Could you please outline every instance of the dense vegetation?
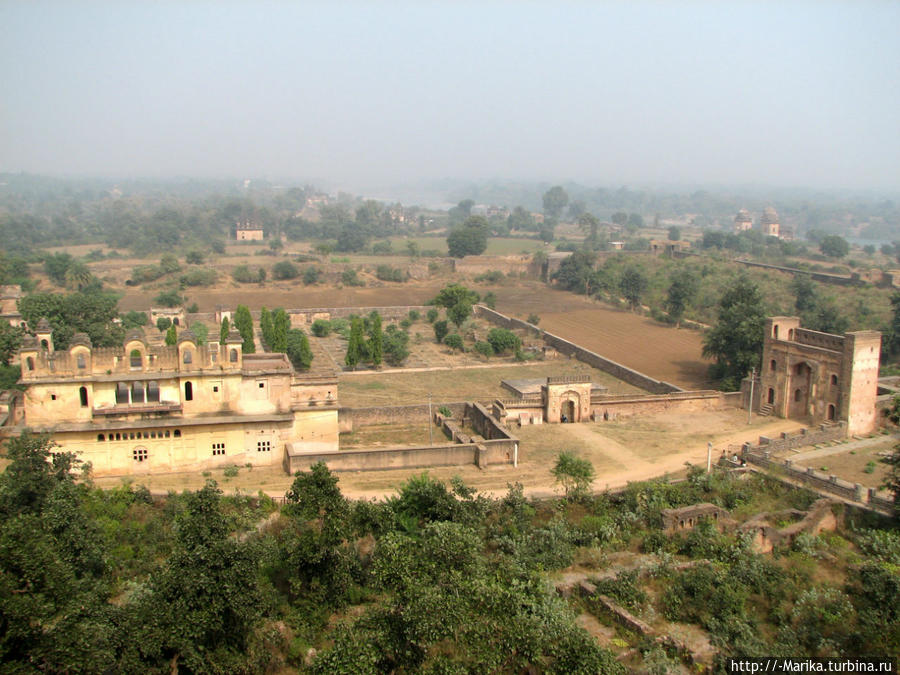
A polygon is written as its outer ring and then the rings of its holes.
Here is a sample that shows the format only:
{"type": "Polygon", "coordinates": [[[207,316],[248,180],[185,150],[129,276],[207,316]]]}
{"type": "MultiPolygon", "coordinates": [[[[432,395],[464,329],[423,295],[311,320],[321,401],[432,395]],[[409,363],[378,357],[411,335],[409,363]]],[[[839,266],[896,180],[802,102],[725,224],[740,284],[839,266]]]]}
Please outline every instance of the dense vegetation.
{"type": "MultiPolygon", "coordinates": [[[[684,536],[661,536],[660,509],[711,500],[741,515],[759,508],[806,507],[813,497],[758,476],[744,481],[694,472],[685,484],[634,483],[623,494],[591,496],[572,488],[567,501],[527,501],[517,485],[498,501],[479,496],[456,479],[449,488],[424,474],[407,480],[393,497],[379,502],[350,502],[339,493],[337,477],[320,464],[297,476],[281,509],[267,497],[224,496],[213,482],[198,491],[154,500],[144,488],[94,489],[69,454],[58,452],[42,437],[25,435],[7,442],[8,467],[0,477],[0,653],[4,672],[267,672],[288,664],[313,673],[442,672],[622,673],[640,664],[673,659],[653,644],[620,630],[619,643],[636,648],[623,666],[573,621],[577,611],[594,612],[603,623],[609,621],[590,600],[561,599],[548,586],[546,573],[578,563],[600,576],[600,588],[636,612],[700,625],[722,654],[895,654],[900,648],[900,536],[880,523],[852,520],[842,533],[800,537],[793,546],[766,557],[753,552],[746,539],[702,525],[684,536]],[[656,563],[620,574],[615,583],[602,581],[605,555],[625,550],[651,552],[656,563]],[[671,563],[686,558],[704,562],[683,570],[671,563]]],[[[572,457],[556,467],[562,480],[581,477],[590,467],[570,466],[572,457]]]]}

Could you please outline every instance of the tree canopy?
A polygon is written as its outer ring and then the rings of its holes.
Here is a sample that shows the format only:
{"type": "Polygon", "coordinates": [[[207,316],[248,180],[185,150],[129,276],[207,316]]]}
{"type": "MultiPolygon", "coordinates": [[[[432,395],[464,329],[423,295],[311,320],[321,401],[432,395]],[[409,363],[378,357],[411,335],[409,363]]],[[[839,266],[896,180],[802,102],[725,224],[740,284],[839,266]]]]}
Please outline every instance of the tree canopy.
{"type": "Polygon", "coordinates": [[[462,225],[452,229],[447,238],[448,251],[450,256],[460,258],[470,255],[479,255],[484,252],[487,247],[487,242],[489,227],[486,219],[480,216],[469,216],[462,225]]]}

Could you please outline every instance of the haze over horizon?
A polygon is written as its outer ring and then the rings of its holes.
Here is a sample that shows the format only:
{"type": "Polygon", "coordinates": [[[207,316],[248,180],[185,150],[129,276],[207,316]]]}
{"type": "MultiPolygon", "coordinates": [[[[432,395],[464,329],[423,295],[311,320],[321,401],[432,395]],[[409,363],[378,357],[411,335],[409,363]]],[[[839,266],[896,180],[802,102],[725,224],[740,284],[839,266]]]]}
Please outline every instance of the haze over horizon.
{"type": "Polygon", "coordinates": [[[900,2],[717,3],[466,3],[258,3],[10,2],[0,5],[0,67],[5,87],[0,107],[0,171],[79,175],[261,177],[351,186],[360,191],[447,179],[639,184],[740,184],[897,191],[900,187],[900,40],[900,2]]]}

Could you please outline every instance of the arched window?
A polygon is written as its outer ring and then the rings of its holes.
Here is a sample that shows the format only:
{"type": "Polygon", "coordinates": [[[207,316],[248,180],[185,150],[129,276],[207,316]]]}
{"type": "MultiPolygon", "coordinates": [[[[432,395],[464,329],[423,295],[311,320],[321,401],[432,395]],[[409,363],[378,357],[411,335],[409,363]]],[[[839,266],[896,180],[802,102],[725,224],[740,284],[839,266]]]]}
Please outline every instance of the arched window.
{"type": "Polygon", "coordinates": [[[232,348],[229,353],[229,358],[230,362],[235,363],[238,361],[238,353],[236,349],[232,348]]]}
{"type": "Polygon", "coordinates": [[[82,386],[79,390],[80,403],[81,407],[88,407],[88,393],[86,387],[82,386]]]}
{"type": "Polygon", "coordinates": [[[180,318],[176,317],[174,318],[173,319],[173,323],[175,326],[179,326],[179,319],[180,318]]]}
{"type": "Polygon", "coordinates": [[[175,438],[181,437],[181,430],[179,429],[175,429],[173,434],[175,438]]]}
{"type": "Polygon", "coordinates": [[[795,390],[794,395],[794,401],[797,402],[801,401],[802,397],[802,390],[798,388],[798,389],[795,390]]]}
{"type": "Polygon", "coordinates": [[[775,392],[773,388],[769,388],[768,391],[767,400],[768,404],[774,404],[775,400],[775,392]]]}
{"type": "Polygon", "coordinates": [[[830,379],[831,381],[831,385],[836,387],[838,383],[838,379],[837,375],[833,374],[832,374],[830,379]]]}
{"type": "Polygon", "coordinates": [[[98,434],[97,439],[99,441],[105,441],[105,435],[101,433],[102,434],[98,434]]]}
{"type": "Polygon", "coordinates": [[[130,354],[130,367],[134,369],[138,369],[142,367],[142,353],[137,349],[133,349],[130,354]]]}
{"type": "Polygon", "coordinates": [[[27,370],[31,371],[34,370],[34,361],[33,357],[29,356],[26,360],[26,364],[27,370]]]}
{"type": "Polygon", "coordinates": [[[86,361],[85,357],[83,353],[79,353],[76,357],[77,368],[82,369],[86,368],[86,361]]]}
{"type": "Polygon", "coordinates": [[[129,389],[127,384],[121,382],[116,384],[116,404],[129,404],[129,389]]]}
{"type": "Polygon", "coordinates": [[[132,386],[132,403],[143,403],[145,400],[143,385],[141,382],[134,382],[132,386]]]}
{"type": "Polygon", "coordinates": [[[154,381],[150,381],[148,385],[147,392],[147,402],[160,402],[160,391],[158,382],[154,381]]]}
{"type": "Polygon", "coordinates": [[[778,325],[774,325],[773,330],[773,337],[778,340],[779,334],[779,329],[778,325]]]}
{"type": "Polygon", "coordinates": [[[192,354],[191,350],[185,350],[183,354],[183,363],[186,364],[191,364],[192,362],[192,354]]]}
{"type": "Polygon", "coordinates": [[[833,404],[829,404],[827,410],[827,420],[832,422],[835,418],[835,407],[833,404]]]}
{"type": "Polygon", "coordinates": [[[193,388],[191,382],[185,382],[184,389],[184,396],[186,401],[192,401],[193,397],[193,388]]]}
{"type": "Polygon", "coordinates": [[[47,340],[46,339],[42,339],[41,341],[41,345],[44,350],[46,350],[49,348],[49,344],[47,340]]]}
{"type": "Polygon", "coordinates": [[[770,361],[770,371],[775,371],[777,366],[775,358],[770,361]]]}

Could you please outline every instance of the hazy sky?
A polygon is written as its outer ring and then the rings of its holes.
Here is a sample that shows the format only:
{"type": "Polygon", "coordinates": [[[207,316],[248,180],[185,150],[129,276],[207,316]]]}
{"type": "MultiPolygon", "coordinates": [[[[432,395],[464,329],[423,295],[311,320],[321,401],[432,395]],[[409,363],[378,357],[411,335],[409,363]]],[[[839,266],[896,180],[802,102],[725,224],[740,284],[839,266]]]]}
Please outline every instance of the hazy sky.
{"type": "Polygon", "coordinates": [[[255,177],[320,181],[359,186],[439,178],[577,181],[590,184],[703,183],[899,189],[900,179],[900,2],[477,2],[180,2],[50,2],[6,0],[0,3],[0,170],[90,175],[255,177]]]}

